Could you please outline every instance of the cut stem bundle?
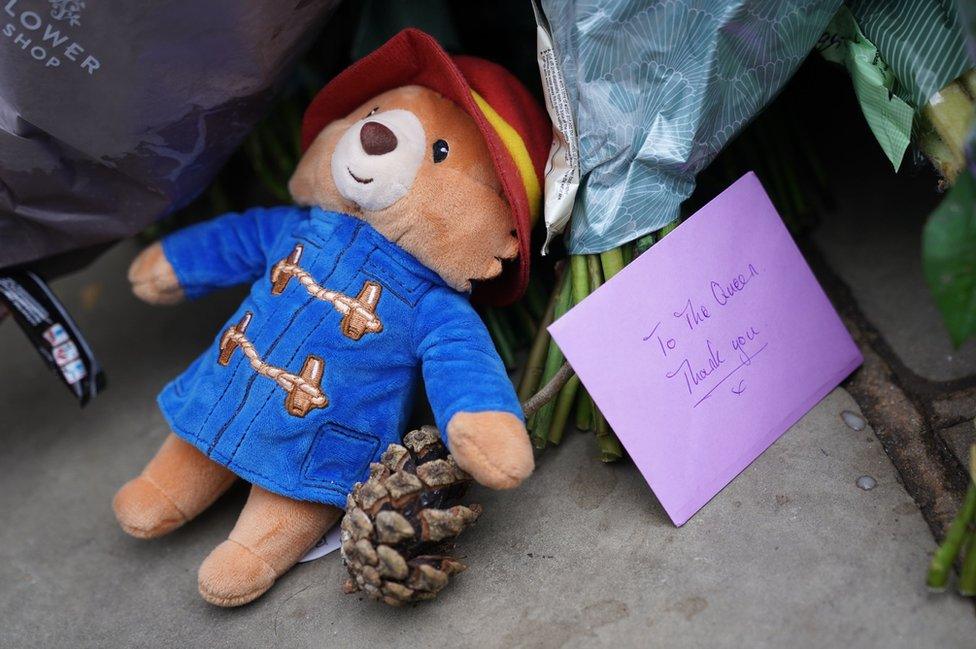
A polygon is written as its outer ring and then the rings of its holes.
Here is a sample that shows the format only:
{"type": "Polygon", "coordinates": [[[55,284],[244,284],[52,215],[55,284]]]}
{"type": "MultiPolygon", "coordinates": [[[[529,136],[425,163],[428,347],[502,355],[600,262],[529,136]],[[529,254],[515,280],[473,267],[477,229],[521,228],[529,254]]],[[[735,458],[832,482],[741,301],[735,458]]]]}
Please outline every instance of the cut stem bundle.
{"type": "Polygon", "coordinates": [[[976,98],[976,71],[970,70],[951,82],[933,96],[932,100],[919,112],[917,119],[917,142],[919,147],[942,177],[945,185],[952,186],[965,163],[965,148],[972,127],[975,113],[974,102],[976,98]]]}
{"type": "MultiPolygon", "coordinates": [[[[614,276],[636,257],[677,227],[676,221],[657,232],[643,236],[638,240],[598,254],[571,255],[561,275],[533,343],[528,364],[519,389],[519,396],[525,400],[540,384],[546,385],[564,361],[563,353],[545,330],[547,326],[614,276]]],[[[609,463],[624,457],[624,450],[609,424],[575,374],[561,388],[553,400],[543,405],[529,418],[528,425],[533,443],[539,449],[561,443],[568,422],[572,419],[580,431],[594,431],[601,460],[609,463]]]]}

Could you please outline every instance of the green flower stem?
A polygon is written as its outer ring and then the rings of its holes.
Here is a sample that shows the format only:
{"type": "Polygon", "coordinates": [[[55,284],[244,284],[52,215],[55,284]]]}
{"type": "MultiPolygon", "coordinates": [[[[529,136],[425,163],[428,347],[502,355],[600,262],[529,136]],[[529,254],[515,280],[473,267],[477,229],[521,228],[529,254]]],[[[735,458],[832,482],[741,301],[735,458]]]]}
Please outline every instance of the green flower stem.
{"type": "Polygon", "coordinates": [[[521,342],[530,344],[535,339],[537,331],[537,325],[535,320],[524,303],[520,301],[513,305],[511,309],[511,313],[518,334],[517,338],[521,342]]]}
{"type": "Polygon", "coordinates": [[[963,560],[957,589],[960,595],[968,597],[976,596],[976,533],[972,519],[968,526],[968,540],[965,557],[963,560]]]}
{"type": "Polygon", "coordinates": [[[623,268],[623,255],[620,247],[606,251],[600,254],[600,258],[605,281],[609,281],[613,276],[623,268]]]}
{"type": "Polygon", "coordinates": [[[638,256],[647,251],[656,241],[656,236],[654,233],[650,233],[639,238],[635,241],[636,255],[638,256]]]}
{"type": "MultiPolygon", "coordinates": [[[[580,383],[578,378],[574,376],[562,389],[556,403],[553,419],[548,436],[549,443],[557,444],[561,441],[569,414],[576,400],[576,396],[580,391],[580,383]]],[[[587,255],[570,255],[570,268],[572,284],[572,304],[576,305],[586,298],[590,291],[590,283],[588,275],[587,255]]],[[[583,429],[587,428],[590,415],[585,406],[580,406],[577,413],[577,424],[581,422],[581,417],[585,415],[587,422],[583,429]],[[579,415],[579,411],[583,411],[583,415],[579,415]]],[[[555,341],[551,344],[555,347],[555,341]]]]}
{"type": "Polygon", "coordinates": [[[681,222],[681,217],[672,221],[660,229],[657,234],[657,240],[660,241],[663,237],[672,232],[676,229],[681,222]]]}
{"type": "Polygon", "coordinates": [[[586,258],[589,283],[591,291],[594,291],[603,284],[603,273],[601,265],[600,256],[594,254],[586,255],[586,258]]]}
{"type": "MultiPolygon", "coordinates": [[[[535,416],[532,434],[534,444],[538,448],[543,448],[547,445],[548,436],[554,414],[555,404],[552,400],[539,409],[535,416]]],[[[543,386],[555,375],[564,361],[564,356],[555,341],[550,341],[542,377],[540,382],[543,386]]],[[[569,309],[572,299],[572,274],[570,269],[566,269],[564,273],[566,277],[559,290],[555,306],[553,317],[555,321],[569,309]]]]}
{"type": "Polygon", "coordinates": [[[513,323],[513,309],[505,308],[494,308],[498,315],[498,323],[501,332],[509,342],[513,352],[520,348],[522,342],[521,329],[517,330],[513,323]]]}
{"type": "Polygon", "coordinates": [[[541,384],[544,363],[550,340],[550,336],[547,330],[548,325],[553,321],[556,301],[569,272],[562,272],[559,276],[547,306],[539,323],[535,339],[530,349],[522,379],[519,386],[518,393],[519,401],[524,402],[532,396],[541,384]]]}
{"type": "MultiPolygon", "coordinates": [[[[604,278],[601,255],[592,254],[587,256],[587,264],[591,290],[595,290],[604,283],[604,278]]],[[[591,396],[590,399],[592,403],[592,416],[590,428],[598,433],[602,426],[606,429],[606,422],[591,396]]]]}
{"type": "MultiPolygon", "coordinates": [[[[594,406],[596,437],[601,453],[601,460],[605,462],[613,462],[623,457],[623,449],[599,409],[594,406]]],[[[599,254],[600,267],[602,271],[602,280],[608,281],[623,268],[624,258],[620,247],[599,254]]],[[[596,268],[591,268],[591,277],[595,274],[596,268]]],[[[594,289],[599,285],[594,281],[594,289]]]]}
{"type": "Polygon", "coordinates": [[[634,257],[634,242],[629,242],[622,245],[621,248],[623,260],[623,265],[625,266],[630,264],[634,257]]]}
{"type": "Polygon", "coordinates": [[[639,238],[634,242],[635,256],[639,256],[645,252],[663,237],[673,231],[680,223],[682,219],[679,218],[667,224],[658,231],[650,233],[639,238]]]}
{"type": "MultiPolygon", "coordinates": [[[[585,387],[581,384],[577,392],[576,427],[582,431],[596,430],[596,423],[597,409],[591,397],[585,387]]],[[[590,254],[585,256],[586,262],[588,285],[589,292],[595,291],[603,282],[602,270],[599,255],[590,254]]]]}
{"type": "Polygon", "coordinates": [[[581,431],[588,431],[592,429],[593,425],[593,417],[594,405],[592,399],[584,387],[580,384],[577,394],[577,401],[575,413],[575,427],[581,431]]]}
{"type": "Polygon", "coordinates": [[[933,556],[928,572],[926,583],[929,588],[935,590],[942,590],[946,587],[950,570],[966,536],[967,529],[976,512],[976,484],[971,482],[967,491],[962,508],[950,525],[944,541],[938,548],[933,556]]]}
{"type": "Polygon", "coordinates": [[[561,391],[556,401],[548,438],[549,443],[557,445],[561,442],[566,426],[571,408],[575,402],[577,392],[580,386],[580,381],[578,376],[574,374],[567,382],[561,391]]]}
{"type": "Polygon", "coordinates": [[[496,308],[487,308],[485,312],[486,323],[490,333],[495,343],[496,348],[506,368],[510,369],[515,367],[515,357],[511,340],[508,333],[505,329],[503,322],[503,317],[496,308]]]}
{"type": "Polygon", "coordinates": [[[542,284],[537,275],[531,273],[525,295],[522,301],[525,305],[534,320],[538,320],[542,318],[546,311],[549,300],[546,292],[542,284]]]}
{"type": "Polygon", "coordinates": [[[590,291],[587,266],[586,255],[570,255],[570,267],[572,275],[572,295],[573,305],[578,304],[587,297],[590,291]]]}
{"type": "Polygon", "coordinates": [[[608,463],[616,461],[623,457],[623,448],[604,417],[600,414],[598,418],[596,432],[596,439],[601,455],[601,461],[608,463]]]}

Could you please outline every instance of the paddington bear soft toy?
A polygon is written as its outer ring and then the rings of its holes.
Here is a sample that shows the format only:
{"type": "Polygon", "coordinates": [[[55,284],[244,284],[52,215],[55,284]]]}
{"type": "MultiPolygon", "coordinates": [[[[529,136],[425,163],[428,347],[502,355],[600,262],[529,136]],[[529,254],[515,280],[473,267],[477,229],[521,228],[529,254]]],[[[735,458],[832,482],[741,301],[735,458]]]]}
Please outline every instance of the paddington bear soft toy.
{"type": "Polygon", "coordinates": [[[227,215],[183,230],[142,251],[128,272],[136,295],[153,304],[170,304],[230,285],[254,282],[247,298],[207,350],[159,395],[158,403],[173,432],[140,475],[120,488],[113,505],[123,531],[140,538],[155,538],[175,530],[213,503],[239,477],[251,483],[250,495],[230,536],[210,553],[198,571],[199,592],[209,603],[237,606],[258,598],[337,521],[353,484],[363,479],[390,443],[399,441],[421,379],[437,421],[459,466],[486,487],[514,488],[533,471],[533,457],[516,394],[469,297],[501,305],[518,297],[527,282],[530,221],[540,207],[540,181],[552,134],[545,114],[524,87],[500,66],[476,58],[448,55],[428,34],[408,29],[336,77],[315,98],[303,118],[303,154],[289,187],[297,205],[227,215]]]}

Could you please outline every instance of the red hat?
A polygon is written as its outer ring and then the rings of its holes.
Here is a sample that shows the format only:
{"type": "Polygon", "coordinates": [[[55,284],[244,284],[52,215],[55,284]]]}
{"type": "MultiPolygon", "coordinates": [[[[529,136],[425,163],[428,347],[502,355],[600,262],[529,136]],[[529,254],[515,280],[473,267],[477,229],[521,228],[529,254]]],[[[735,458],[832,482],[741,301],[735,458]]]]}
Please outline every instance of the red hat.
{"type": "Polygon", "coordinates": [[[542,182],[552,134],[548,117],[526,88],[510,73],[497,64],[470,56],[450,56],[430,35],[409,27],[399,33],[378,49],[353,64],[329,82],[315,97],[305,112],[302,128],[302,151],[306,151],[315,138],[329,123],[344,117],[373,96],[401,86],[418,85],[429,88],[452,100],[474,119],[486,143],[506,198],[511,208],[519,244],[518,258],[514,264],[507,265],[501,276],[482,285],[475,292],[479,301],[501,305],[511,303],[520,297],[528,283],[531,227],[542,210],[542,182]]]}

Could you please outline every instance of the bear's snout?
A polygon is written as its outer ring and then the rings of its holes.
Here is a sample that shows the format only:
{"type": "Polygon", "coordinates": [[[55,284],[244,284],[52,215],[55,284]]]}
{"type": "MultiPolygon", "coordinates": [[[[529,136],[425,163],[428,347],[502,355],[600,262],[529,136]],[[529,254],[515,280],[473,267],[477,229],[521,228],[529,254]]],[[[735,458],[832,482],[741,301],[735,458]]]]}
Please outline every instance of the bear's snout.
{"type": "Polygon", "coordinates": [[[409,192],[428,150],[425,130],[418,116],[407,109],[396,108],[372,114],[365,119],[352,123],[337,142],[332,154],[331,171],[337,189],[343,198],[366,211],[377,211],[387,208],[409,192]]]}
{"type": "Polygon", "coordinates": [[[374,120],[364,123],[360,131],[360,141],[364,151],[369,155],[382,155],[390,152],[396,149],[398,142],[396,135],[386,126],[374,120]]]}

